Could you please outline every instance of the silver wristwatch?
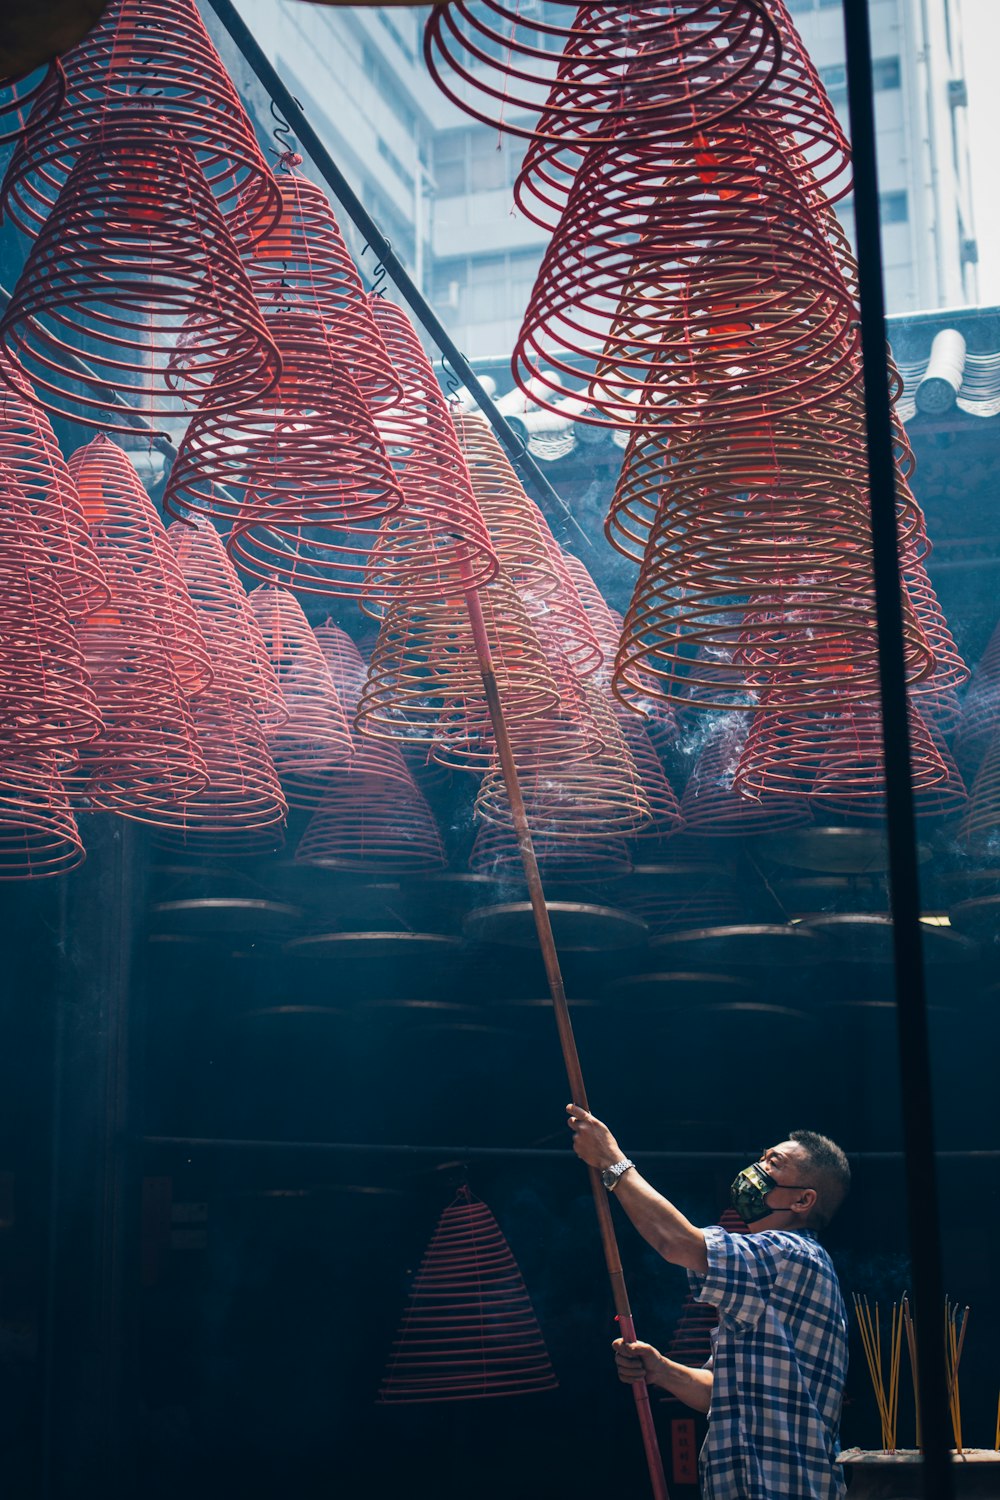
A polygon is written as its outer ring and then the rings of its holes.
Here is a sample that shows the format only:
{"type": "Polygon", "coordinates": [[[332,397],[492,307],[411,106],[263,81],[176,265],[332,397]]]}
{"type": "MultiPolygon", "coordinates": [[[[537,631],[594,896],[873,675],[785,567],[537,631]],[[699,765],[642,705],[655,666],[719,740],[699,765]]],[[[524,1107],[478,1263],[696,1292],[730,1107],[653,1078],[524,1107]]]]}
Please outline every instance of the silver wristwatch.
{"type": "Polygon", "coordinates": [[[634,1163],[626,1157],[612,1165],[601,1170],[600,1175],[602,1184],[609,1192],[613,1192],[623,1174],[628,1170],[634,1167],[634,1163]]]}

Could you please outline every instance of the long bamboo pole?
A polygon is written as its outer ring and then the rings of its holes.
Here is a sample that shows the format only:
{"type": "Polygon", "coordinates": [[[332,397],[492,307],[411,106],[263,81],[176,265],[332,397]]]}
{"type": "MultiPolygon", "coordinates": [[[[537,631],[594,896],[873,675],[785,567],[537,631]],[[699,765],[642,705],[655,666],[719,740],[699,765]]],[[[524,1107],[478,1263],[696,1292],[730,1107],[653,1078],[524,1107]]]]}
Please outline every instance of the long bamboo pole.
{"type": "MultiPolygon", "coordinates": [[[[478,592],[470,589],[465,596],[474,642],[509,802],[552,1002],[570,1089],[573,1101],[589,1109],[584,1080],[569,1013],[560,965],[502,704],[478,592]]],[[[621,1336],[628,1342],[635,1341],[636,1335],[608,1198],[596,1169],[589,1168],[590,1182],[621,1336]]],[[[654,1500],[670,1500],[645,1381],[632,1385],[654,1500]]]]}

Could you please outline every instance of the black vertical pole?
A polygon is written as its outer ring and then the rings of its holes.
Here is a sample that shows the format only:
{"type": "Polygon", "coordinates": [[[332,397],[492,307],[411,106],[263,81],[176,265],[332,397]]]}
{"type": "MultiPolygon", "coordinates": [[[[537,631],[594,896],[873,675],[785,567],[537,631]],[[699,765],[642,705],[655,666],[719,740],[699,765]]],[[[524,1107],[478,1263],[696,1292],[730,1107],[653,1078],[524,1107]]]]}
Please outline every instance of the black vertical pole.
{"type": "Polygon", "coordinates": [[[895,500],[895,468],[888,371],[868,0],[844,0],[844,8],[863,353],[876,608],[878,632],[900,1073],[913,1290],[920,1335],[919,1382],[924,1455],[923,1488],[928,1500],[952,1500],[950,1427],[943,1338],[941,1332],[944,1293],[933,1131],[932,1088],[921,928],[919,878],[911,771],[902,607],[895,500]]]}

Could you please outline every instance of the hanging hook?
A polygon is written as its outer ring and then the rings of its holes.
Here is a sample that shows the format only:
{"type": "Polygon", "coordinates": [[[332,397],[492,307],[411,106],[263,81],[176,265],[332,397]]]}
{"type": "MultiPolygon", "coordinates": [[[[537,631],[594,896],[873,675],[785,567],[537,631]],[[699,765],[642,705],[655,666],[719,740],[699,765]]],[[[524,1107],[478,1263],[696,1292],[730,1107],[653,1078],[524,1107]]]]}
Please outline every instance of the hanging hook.
{"type": "Polygon", "coordinates": [[[442,354],[440,361],[448,403],[452,406],[461,406],[461,400],[459,394],[461,387],[461,382],[449,362],[446,355],[442,354]]]}
{"type": "MultiPolygon", "coordinates": [[[[372,296],[384,297],[386,292],[386,284],[388,272],[381,259],[377,257],[373,272],[373,278],[370,292],[372,296]]],[[[372,248],[371,242],[365,242],[361,253],[362,257],[372,248]]],[[[387,251],[392,251],[391,241],[386,238],[384,242],[387,251]]]]}
{"type": "MultiPolygon", "coordinates": [[[[275,101],[271,98],[269,105],[271,116],[276,123],[272,133],[278,147],[267,148],[278,160],[279,165],[287,170],[302,163],[303,158],[294,147],[292,129],[277,107],[275,101]]],[[[303,108],[300,100],[292,96],[294,102],[299,109],[303,108]]]]}

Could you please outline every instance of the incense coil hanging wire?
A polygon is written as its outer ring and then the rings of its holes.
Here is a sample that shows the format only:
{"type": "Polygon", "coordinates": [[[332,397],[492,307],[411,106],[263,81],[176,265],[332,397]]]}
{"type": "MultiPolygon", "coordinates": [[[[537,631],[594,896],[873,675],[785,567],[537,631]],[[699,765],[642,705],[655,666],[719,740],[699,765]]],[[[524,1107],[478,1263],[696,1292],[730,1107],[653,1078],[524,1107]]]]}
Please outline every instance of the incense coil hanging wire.
{"type": "Polygon", "coordinates": [[[58,200],[30,252],[0,323],[0,339],[31,381],[38,402],[48,410],[88,426],[133,434],[136,413],[152,421],[179,420],[186,406],[212,413],[252,400],[273,386],[279,372],[279,356],[266,330],[233,241],[190,152],[157,117],[147,113],[121,114],[80,154],[58,200]],[[129,420],[122,416],[118,398],[126,396],[129,420]]]}
{"type": "Polygon", "coordinates": [[[196,739],[189,703],[177,674],[160,619],[149,608],[143,582],[128,556],[112,546],[103,550],[102,560],[110,591],[109,602],[79,625],[79,638],[103,723],[102,734],[82,749],[79,763],[66,774],[65,784],[76,807],[112,812],[146,823],[157,824],[162,813],[206,788],[208,773],[196,739]]]}
{"type": "Polygon", "coordinates": [[[297,600],[284,590],[265,585],[251,592],[248,603],[258,624],[288,712],[287,721],[268,735],[268,746],[291,807],[316,807],[330,775],[349,767],[354,751],[350,727],[322,650],[297,600]]]}
{"type": "Polygon", "coordinates": [[[292,167],[286,156],[276,180],[282,203],[281,215],[274,227],[259,239],[243,258],[255,295],[267,319],[293,306],[319,316],[335,357],[346,364],[364,400],[372,409],[399,401],[402,389],[375,321],[357,269],[324,191],[292,167]]]}
{"type": "Polygon", "coordinates": [[[66,91],[65,75],[59,59],[55,59],[46,66],[17,76],[0,77],[0,146],[7,145],[21,137],[28,126],[28,111],[31,111],[31,128],[38,129],[56,116],[64,103],[66,91]],[[36,117],[33,107],[39,100],[43,101],[40,112],[36,117]]]}
{"type": "MultiPolygon", "coordinates": [[[[864,700],[844,700],[838,710],[822,714],[796,710],[794,703],[768,700],[754,716],[735,773],[735,786],[752,797],[766,793],[809,797],[814,805],[830,811],[847,812],[879,798],[884,809],[885,781],[881,717],[877,698],[870,696],[864,700]]],[[[915,797],[947,780],[948,771],[928,727],[912,701],[909,706],[911,753],[911,776],[915,797]]]]}
{"type": "Polygon", "coordinates": [[[67,465],[79,496],[83,514],[100,559],[106,554],[127,558],[140,583],[146,611],[155,618],[162,632],[163,649],[168,652],[183,689],[190,696],[204,691],[213,676],[210,653],[197,611],[188,593],[176,557],[159,516],[126,453],[103,434],[72,454],[67,465]]]}
{"type": "MultiPolygon", "coordinates": [[[[464,595],[451,601],[391,604],[379,633],[357,709],[357,727],[363,735],[395,741],[451,746],[452,755],[471,769],[482,768],[493,753],[494,741],[481,670],[464,595]]],[[[560,704],[559,688],[521,600],[502,576],[478,593],[505,715],[511,723],[534,719],[560,704]]]]}
{"type": "Polygon", "coordinates": [[[46,415],[35,403],[21,372],[0,354],[3,375],[0,384],[0,462],[17,482],[47,540],[48,551],[60,574],[61,590],[68,612],[74,619],[88,615],[108,600],[108,590],[92,539],[89,534],[76,488],[46,415]]]}
{"type": "Polygon", "coordinates": [[[0,881],[51,877],[69,873],[84,861],[85,849],[54,757],[41,752],[35,756],[0,757],[0,881]]]}
{"type": "Polygon", "coordinates": [[[463,1187],[442,1214],[410,1288],[409,1298],[378,1393],[379,1404],[457,1400],[518,1395],[554,1389],[558,1385],[520,1270],[489,1208],[463,1187]]]}
{"type": "Polygon", "coordinates": [[[713,134],[711,167],[696,145],[653,142],[624,152],[611,147],[592,153],[574,183],[565,214],[544,255],[514,352],[514,379],[544,408],[569,396],[592,403],[577,419],[602,425],[669,426],[689,413],[701,423],[758,423],[763,412],[801,408],[858,380],[856,313],[835,258],[791,170],[764,128],[730,121],[713,134]],[[654,366],[656,382],[645,389],[654,366]]]}
{"type": "Polygon", "coordinates": [[[294,857],[299,863],[377,874],[416,874],[445,868],[447,862],[439,830],[430,807],[394,745],[357,739],[351,769],[337,772],[330,778],[321,803],[303,834],[294,857]]]}
{"type": "Polygon", "coordinates": [[[247,595],[217,531],[208,521],[186,522],[176,521],[168,528],[167,533],[188,593],[199,614],[217,618],[224,633],[228,652],[266,733],[270,734],[287,721],[289,712],[257,621],[250,607],[247,595]]]}
{"type": "Polygon", "coordinates": [[[371,298],[372,311],[403,392],[400,404],[379,414],[379,426],[404,496],[403,508],[386,521],[369,558],[363,607],[378,616],[392,599],[439,600],[452,596],[457,589],[481,588],[496,576],[498,564],[472,487],[468,469],[448,407],[430,363],[406,314],[398,306],[378,297],[371,298]]]}
{"type": "Polygon", "coordinates": [[[746,716],[732,714],[718,724],[694,762],[680,801],[680,811],[685,820],[685,838],[746,837],[804,826],[813,821],[808,801],[802,796],[791,797],[769,793],[754,797],[743,793],[734,782],[747,730],[746,716]]]}
{"type": "MultiPolygon", "coordinates": [[[[165,490],[164,509],[181,518],[192,514],[237,522],[244,529],[270,521],[333,528],[378,520],[400,507],[401,496],[373,420],[346,366],[332,357],[322,324],[315,314],[290,306],[271,316],[269,330],[281,355],[281,377],[276,386],[234,411],[196,413],[183,438],[165,490]]],[[[364,557],[377,532],[365,532],[364,557]]]]}
{"type": "Polygon", "coordinates": [[[272,226],[281,208],[277,187],[258,145],[252,125],[192,0],[114,0],[85,38],[61,58],[65,76],[65,100],[57,115],[52,109],[51,86],[43,90],[7,170],[2,191],[2,210],[25,234],[35,234],[45,222],[78,157],[92,146],[94,135],[107,138],[120,115],[153,105],[166,130],[186,144],[236,237],[252,240],[272,226]]]}
{"type": "Polygon", "coordinates": [[[556,0],[540,18],[511,5],[460,0],[434,6],[425,29],[424,54],[430,73],[446,96],[472,118],[522,137],[542,136],[573,144],[605,140],[624,130],[639,136],[650,131],[685,134],[740,107],[771,82],[780,57],[778,34],[761,0],[681,0],[659,5],[577,5],[571,0],[556,0]],[[525,112],[542,118],[524,120],[525,112]]]}
{"type": "Polygon", "coordinates": [[[492,429],[482,413],[454,408],[452,414],[462,452],[468,467],[473,493],[478,503],[501,568],[523,599],[549,600],[560,591],[560,578],[553,565],[551,555],[552,535],[536,504],[530,499],[492,429]]]}
{"type": "Polygon", "coordinates": [[[51,761],[63,770],[77,759],[81,747],[95,738],[102,728],[99,711],[78,638],[63,595],[60,570],[52,563],[46,535],[12,472],[0,467],[0,757],[18,761],[26,768],[51,761]]]}

